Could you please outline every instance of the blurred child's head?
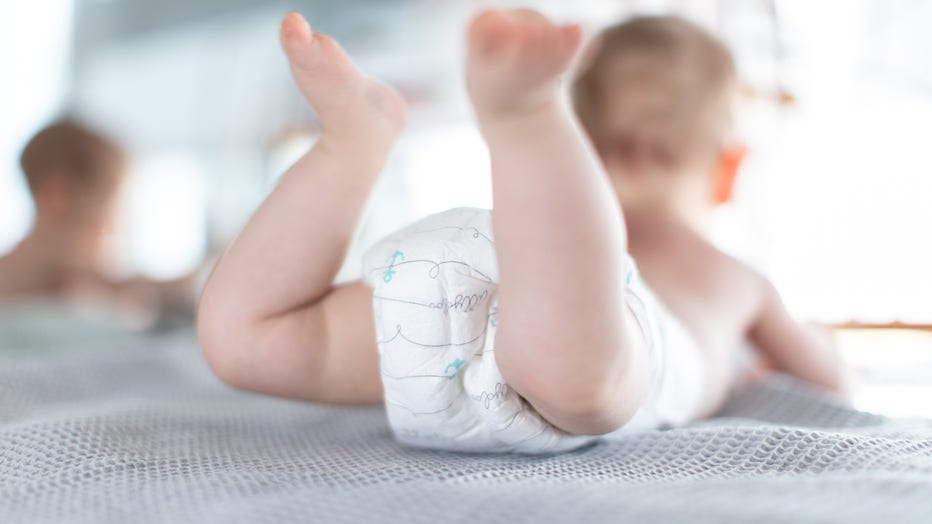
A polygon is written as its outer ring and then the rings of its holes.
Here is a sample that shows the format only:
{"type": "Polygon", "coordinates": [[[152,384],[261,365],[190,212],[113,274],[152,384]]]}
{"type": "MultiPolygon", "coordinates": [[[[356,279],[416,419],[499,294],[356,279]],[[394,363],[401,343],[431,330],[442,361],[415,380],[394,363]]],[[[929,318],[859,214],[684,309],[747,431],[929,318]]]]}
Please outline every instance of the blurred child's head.
{"type": "Polygon", "coordinates": [[[637,17],[607,29],[597,38],[573,87],[574,102],[580,119],[596,147],[625,210],[674,210],[685,207],[709,208],[728,199],[743,149],[729,141],[736,74],[732,56],[722,42],[695,24],[673,16],[637,17]]]}
{"type": "Polygon", "coordinates": [[[104,232],[111,225],[126,167],[125,156],[121,147],[108,138],[75,122],[66,120],[51,124],[38,132],[28,143],[21,154],[20,163],[35,204],[36,214],[36,228],[42,228],[47,237],[57,237],[71,248],[78,248],[89,256],[96,256],[100,248],[104,232]]]}

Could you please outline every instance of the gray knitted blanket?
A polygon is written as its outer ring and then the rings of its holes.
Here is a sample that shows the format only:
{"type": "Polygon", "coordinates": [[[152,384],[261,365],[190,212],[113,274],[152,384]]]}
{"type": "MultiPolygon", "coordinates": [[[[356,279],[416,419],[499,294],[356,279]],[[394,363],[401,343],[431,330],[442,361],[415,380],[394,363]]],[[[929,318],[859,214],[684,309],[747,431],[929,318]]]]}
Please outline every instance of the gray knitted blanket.
{"type": "Polygon", "coordinates": [[[508,522],[853,522],[857,523],[932,522],[932,422],[898,421],[856,411],[781,377],[734,395],[719,417],[685,428],[632,435],[567,454],[544,457],[469,455],[407,449],[392,440],[382,408],[339,408],[233,392],[211,377],[191,341],[165,348],[157,345],[116,352],[36,358],[0,365],[0,523],[261,522],[508,522]]]}

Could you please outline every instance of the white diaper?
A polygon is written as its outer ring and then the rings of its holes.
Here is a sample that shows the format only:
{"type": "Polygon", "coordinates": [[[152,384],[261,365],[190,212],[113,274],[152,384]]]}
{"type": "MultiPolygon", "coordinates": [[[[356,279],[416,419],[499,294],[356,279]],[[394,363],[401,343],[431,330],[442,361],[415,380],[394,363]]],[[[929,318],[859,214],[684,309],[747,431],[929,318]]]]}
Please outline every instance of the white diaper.
{"type": "MultiPolygon", "coordinates": [[[[364,279],[373,289],[373,306],[387,413],[393,432],[401,442],[416,446],[459,451],[545,453],[571,450],[594,441],[598,436],[570,435],[542,419],[527,402],[506,385],[496,365],[494,355],[498,273],[489,210],[457,208],[425,218],[381,240],[364,255],[364,279]]],[[[648,397],[633,419],[618,432],[681,425],[692,417],[703,383],[703,368],[698,351],[686,330],[660,304],[638,278],[632,261],[628,279],[628,301],[651,347],[652,379],[648,397]]]]}

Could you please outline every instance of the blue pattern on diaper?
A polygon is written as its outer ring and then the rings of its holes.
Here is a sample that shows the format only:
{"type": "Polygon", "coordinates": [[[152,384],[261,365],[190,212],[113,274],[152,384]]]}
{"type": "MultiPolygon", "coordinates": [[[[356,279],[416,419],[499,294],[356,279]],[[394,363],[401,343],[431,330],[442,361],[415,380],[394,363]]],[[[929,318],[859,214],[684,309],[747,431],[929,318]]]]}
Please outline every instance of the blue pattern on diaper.
{"type": "Polygon", "coordinates": [[[465,364],[464,360],[457,358],[444,369],[444,374],[448,373],[449,369],[454,367],[454,372],[446,377],[450,380],[453,380],[458,373],[461,367],[465,364]]]}
{"type": "Polygon", "coordinates": [[[383,273],[383,281],[386,283],[390,283],[394,274],[397,272],[393,269],[397,258],[399,258],[404,262],[404,256],[403,252],[397,250],[390,256],[389,266],[383,273]]]}

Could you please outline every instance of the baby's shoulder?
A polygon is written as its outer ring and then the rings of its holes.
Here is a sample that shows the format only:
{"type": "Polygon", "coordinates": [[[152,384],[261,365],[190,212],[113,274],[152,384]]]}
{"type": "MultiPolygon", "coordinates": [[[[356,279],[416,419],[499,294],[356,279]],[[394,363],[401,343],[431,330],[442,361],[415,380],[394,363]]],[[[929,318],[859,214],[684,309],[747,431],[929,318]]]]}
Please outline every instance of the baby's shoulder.
{"type": "Polygon", "coordinates": [[[705,240],[699,240],[692,245],[688,256],[683,257],[684,260],[692,260],[691,264],[720,294],[725,294],[734,298],[742,297],[747,305],[758,302],[766,295],[772,286],[767,278],[759,271],[747,263],[730,254],[723,251],[705,240]]]}
{"type": "Polygon", "coordinates": [[[730,292],[742,297],[744,306],[750,311],[757,311],[776,294],[775,287],[763,273],[749,264],[727,253],[720,252],[719,258],[721,274],[719,278],[727,279],[730,292]]]}
{"type": "Polygon", "coordinates": [[[652,278],[652,285],[665,290],[670,294],[688,295],[705,304],[710,302],[732,305],[736,304],[746,308],[754,308],[764,296],[770,286],[766,278],[749,264],[722,250],[690,228],[671,226],[660,234],[649,238],[644,242],[637,244],[638,252],[635,257],[647,276],[652,278]]]}

